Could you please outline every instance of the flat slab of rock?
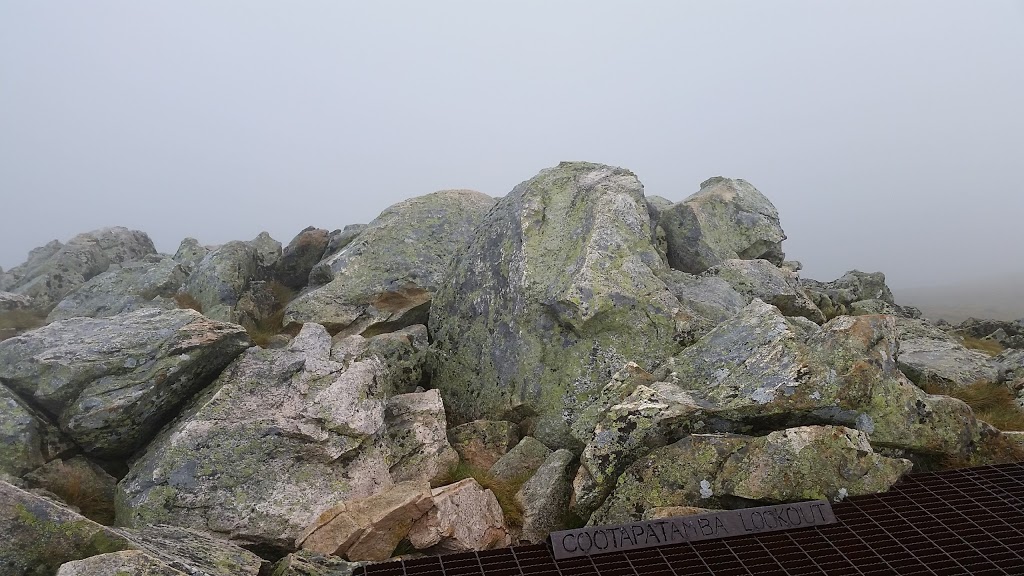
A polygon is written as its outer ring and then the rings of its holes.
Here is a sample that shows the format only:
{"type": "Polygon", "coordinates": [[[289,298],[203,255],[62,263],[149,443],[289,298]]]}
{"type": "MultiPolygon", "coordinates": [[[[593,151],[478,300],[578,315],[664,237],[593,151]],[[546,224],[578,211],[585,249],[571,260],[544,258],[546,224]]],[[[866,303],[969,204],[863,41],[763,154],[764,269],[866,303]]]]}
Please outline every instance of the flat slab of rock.
{"type": "Polygon", "coordinates": [[[57,322],[0,343],[0,382],[58,421],[61,430],[89,453],[111,457],[127,455],[146,443],[184,402],[212,381],[220,371],[252,343],[242,327],[211,320],[192,310],[145,309],[103,319],[77,318],[57,322]]]}
{"type": "Polygon", "coordinates": [[[148,307],[170,309],[178,307],[172,299],[188,276],[186,268],[172,258],[158,255],[149,255],[140,261],[123,264],[116,269],[107,271],[92,278],[65,296],[48,315],[47,323],[76,317],[108,317],[148,307]]]}
{"type": "Polygon", "coordinates": [[[320,554],[304,550],[300,550],[285,557],[275,564],[270,576],[351,576],[355,570],[366,563],[360,562],[350,562],[334,556],[320,554]]]}
{"type": "Polygon", "coordinates": [[[899,332],[899,366],[915,382],[929,382],[957,386],[965,386],[979,381],[999,382],[1001,372],[999,363],[985,353],[965,348],[958,339],[924,320],[901,318],[897,320],[899,332]]]}
{"type": "Polygon", "coordinates": [[[421,482],[406,482],[394,485],[389,489],[368,498],[346,501],[325,511],[295,542],[296,547],[323,554],[328,554],[358,561],[381,561],[387,559],[416,522],[433,506],[432,493],[428,484],[421,482]]]}

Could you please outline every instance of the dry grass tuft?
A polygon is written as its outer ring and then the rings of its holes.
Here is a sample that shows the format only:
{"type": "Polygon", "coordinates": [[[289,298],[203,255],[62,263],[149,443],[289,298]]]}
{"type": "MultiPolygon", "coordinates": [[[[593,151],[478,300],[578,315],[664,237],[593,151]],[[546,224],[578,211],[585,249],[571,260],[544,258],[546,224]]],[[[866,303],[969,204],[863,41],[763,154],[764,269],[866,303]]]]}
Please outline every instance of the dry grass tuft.
{"type": "Polygon", "coordinates": [[[46,325],[46,319],[48,312],[33,310],[11,310],[13,311],[0,312],[0,341],[17,335],[23,332],[35,329],[46,325]]]}
{"type": "Polygon", "coordinates": [[[203,312],[202,304],[194,297],[190,294],[185,292],[179,292],[172,297],[179,309],[191,309],[201,313],[203,312]]]}
{"type": "Polygon", "coordinates": [[[71,466],[60,463],[60,473],[52,475],[49,479],[46,488],[61,498],[66,503],[79,509],[84,516],[104,525],[113,525],[115,518],[115,511],[114,502],[110,495],[105,493],[102,486],[87,468],[76,466],[71,466]]]}
{"type": "Polygon", "coordinates": [[[1005,349],[998,341],[978,338],[970,336],[961,336],[962,343],[966,348],[983,352],[991,356],[996,356],[1003,352],[1005,349]]]}
{"type": "Polygon", "coordinates": [[[964,401],[971,407],[976,417],[1001,430],[1018,431],[1024,430],[1024,410],[1018,405],[1013,391],[1006,385],[980,381],[968,386],[960,387],[926,382],[921,386],[924,391],[930,394],[940,394],[950,396],[964,401]]]}
{"type": "Polygon", "coordinates": [[[273,313],[252,325],[246,322],[245,327],[254,343],[266,349],[273,337],[281,334],[288,333],[294,336],[298,331],[290,331],[283,328],[285,309],[290,302],[297,296],[296,291],[278,281],[270,281],[268,286],[274,298],[275,308],[273,313]]]}

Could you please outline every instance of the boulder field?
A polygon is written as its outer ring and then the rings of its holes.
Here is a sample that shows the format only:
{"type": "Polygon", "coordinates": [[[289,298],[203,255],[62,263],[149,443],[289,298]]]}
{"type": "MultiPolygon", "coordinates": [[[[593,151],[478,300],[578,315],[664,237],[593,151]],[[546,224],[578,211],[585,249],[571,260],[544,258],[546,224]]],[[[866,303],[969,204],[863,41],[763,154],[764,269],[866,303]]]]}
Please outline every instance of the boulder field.
{"type": "Polygon", "coordinates": [[[1024,406],[1024,323],[975,320],[953,327],[924,319],[916,308],[896,304],[882,274],[852,271],[829,283],[800,277],[800,263],[785,259],[781,218],[769,199],[745,180],[714,177],[678,202],[647,194],[637,176],[624,168],[570,161],[540,172],[499,199],[464,189],[422,195],[392,206],[371,222],[329,230],[309,226],[284,245],[267,234],[212,247],[186,237],[174,255],[159,254],[145,232],[110,227],[41,246],[0,277],[0,522],[0,572],[13,575],[349,574],[362,563],[400,556],[481,550],[544,540],[551,531],[589,524],[614,524],[672,515],[883,492],[910,470],[1024,457],[1022,446],[956,397],[926,392],[967,390],[980,381],[999,386],[1024,406]],[[997,347],[986,354],[964,344],[982,341],[997,347]]]}

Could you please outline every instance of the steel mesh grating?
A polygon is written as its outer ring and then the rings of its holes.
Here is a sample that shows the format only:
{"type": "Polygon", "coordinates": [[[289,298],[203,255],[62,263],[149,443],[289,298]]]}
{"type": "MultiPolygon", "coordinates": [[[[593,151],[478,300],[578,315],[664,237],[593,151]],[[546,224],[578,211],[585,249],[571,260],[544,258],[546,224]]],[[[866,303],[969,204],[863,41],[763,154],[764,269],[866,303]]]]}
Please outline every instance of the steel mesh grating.
{"type": "Polygon", "coordinates": [[[989,575],[1024,574],[1024,462],[942,472],[910,474],[886,493],[851,498],[832,507],[840,523],[815,527],[557,560],[545,544],[372,564],[359,569],[354,576],[601,576],[780,575],[949,575],[956,574],[989,575]]]}

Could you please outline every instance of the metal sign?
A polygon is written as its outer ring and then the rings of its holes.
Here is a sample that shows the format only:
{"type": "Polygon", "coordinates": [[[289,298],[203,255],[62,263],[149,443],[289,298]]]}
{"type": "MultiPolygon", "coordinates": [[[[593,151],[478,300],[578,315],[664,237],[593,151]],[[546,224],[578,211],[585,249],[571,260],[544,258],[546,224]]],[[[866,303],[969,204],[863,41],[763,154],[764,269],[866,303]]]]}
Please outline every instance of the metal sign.
{"type": "Polygon", "coordinates": [[[675,517],[611,526],[590,526],[578,529],[555,532],[550,535],[555,559],[615,552],[627,550],[783,530],[835,523],[836,519],[829,502],[825,500],[803,502],[717,512],[691,516],[675,517]]]}

